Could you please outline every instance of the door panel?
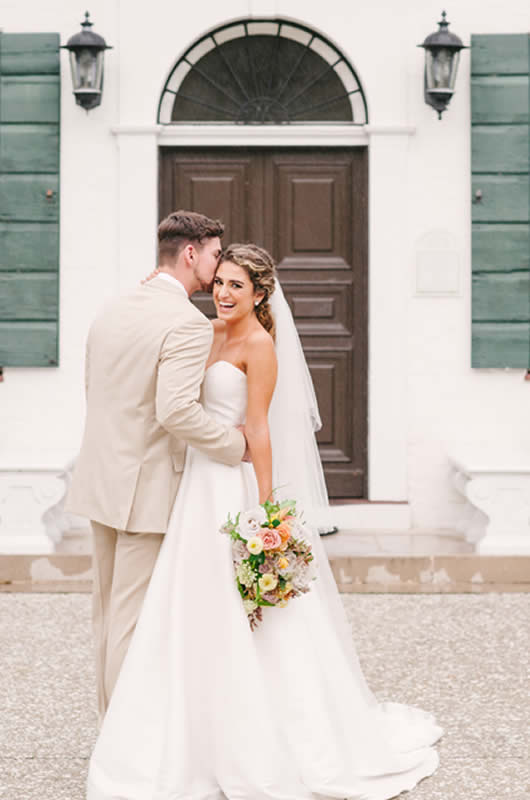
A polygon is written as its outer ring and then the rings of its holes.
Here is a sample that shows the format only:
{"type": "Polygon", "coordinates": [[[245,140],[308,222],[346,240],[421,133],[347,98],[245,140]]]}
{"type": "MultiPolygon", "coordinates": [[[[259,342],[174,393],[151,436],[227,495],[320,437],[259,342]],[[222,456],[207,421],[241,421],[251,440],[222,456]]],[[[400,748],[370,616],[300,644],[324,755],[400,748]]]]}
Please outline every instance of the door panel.
{"type": "Polygon", "coordinates": [[[300,154],[272,156],[270,166],[272,185],[272,199],[274,203],[274,233],[280,267],[301,268],[318,265],[319,269],[332,269],[338,266],[351,270],[349,263],[351,250],[351,227],[344,224],[344,220],[351,220],[351,161],[340,164],[333,163],[337,156],[332,155],[330,160],[325,154],[317,156],[318,160],[316,164],[313,157],[300,159],[300,154]]]}
{"type": "MultiPolygon", "coordinates": [[[[366,497],[366,447],[367,425],[366,397],[367,325],[366,317],[367,229],[366,207],[367,171],[366,150],[186,150],[163,148],[160,161],[160,218],[178,208],[189,208],[223,220],[226,226],[224,241],[253,241],[267,248],[277,261],[280,280],[296,322],[317,393],[323,425],[317,436],[330,496],[337,498],[366,497]]],[[[213,304],[206,294],[193,298],[204,313],[213,316],[213,304]]]]}
{"type": "MultiPolygon", "coordinates": [[[[241,241],[256,241],[258,237],[253,217],[245,211],[252,207],[258,214],[260,195],[254,189],[261,184],[261,164],[254,159],[251,154],[243,155],[228,153],[224,157],[212,156],[211,151],[183,151],[163,148],[160,157],[160,219],[178,208],[199,211],[212,218],[222,220],[225,226],[224,242],[241,241]]],[[[210,318],[216,314],[211,297],[203,292],[194,296],[194,303],[210,318]]]]}
{"type": "Polygon", "coordinates": [[[364,344],[366,340],[364,282],[356,273],[366,268],[359,258],[354,264],[354,243],[364,235],[361,222],[353,217],[355,183],[363,180],[357,151],[329,151],[272,153],[267,161],[273,221],[269,245],[277,261],[281,282],[295,318],[317,394],[324,427],[317,435],[330,497],[364,497],[366,480],[366,415],[364,411],[361,424],[354,420],[354,405],[363,406],[365,394],[364,344]]]}

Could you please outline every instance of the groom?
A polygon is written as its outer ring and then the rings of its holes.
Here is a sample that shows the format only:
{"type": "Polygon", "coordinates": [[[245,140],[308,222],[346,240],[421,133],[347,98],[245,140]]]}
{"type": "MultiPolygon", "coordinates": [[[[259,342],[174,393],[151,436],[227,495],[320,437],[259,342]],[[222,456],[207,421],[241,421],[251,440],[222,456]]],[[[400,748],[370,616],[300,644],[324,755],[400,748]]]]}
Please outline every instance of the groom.
{"type": "Polygon", "coordinates": [[[239,464],[247,447],[241,430],[223,427],[206,414],[198,400],[213,335],[211,323],[188,300],[195,291],[210,289],[221,252],[222,224],[195,212],[177,211],[163,220],[158,229],[160,274],[131,293],[115,300],[92,322],[87,341],[86,366],[87,409],[84,436],[67,499],[66,510],[90,518],[93,534],[94,556],[93,621],[96,645],[96,667],[99,717],[103,717],[135,627],[181,479],[187,443],[228,465],[239,464]]]}

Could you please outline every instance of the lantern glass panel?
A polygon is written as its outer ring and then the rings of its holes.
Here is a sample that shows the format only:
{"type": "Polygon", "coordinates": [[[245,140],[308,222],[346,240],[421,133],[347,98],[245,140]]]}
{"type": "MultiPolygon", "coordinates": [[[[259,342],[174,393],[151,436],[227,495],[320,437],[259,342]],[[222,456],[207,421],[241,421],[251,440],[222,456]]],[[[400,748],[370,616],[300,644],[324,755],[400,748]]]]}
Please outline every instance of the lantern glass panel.
{"type": "Polygon", "coordinates": [[[460,51],[453,51],[452,56],[452,63],[451,70],[450,83],[449,88],[454,92],[460,56],[460,51]]]}
{"type": "Polygon", "coordinates": [[[80,78],[80,89],[86,89],[97,90],[97,56],[92,49],[85,48],[87,49],[81,49],[78,53],[78,59],[80,78]]]}
{"type": "Polygon", "coordinates": [[[426,63],[427,85],[428,91],[453,90],[456,77],[456,66],[458,62],[457,54],[449,48],[437,48],[434,52],[426,49],[426,63]]]}
{"type": "Polygon", "coordinates": [[[97,90],[102,90],[103,80],[104,58],[104,50],[100,50],[102,51],[98,51],[96,59],[96,86],[97,90]]]}
{"type": "Polygon", "coordinates": [[[80,88],[80,75],[78,62],[77,57],[77,53],[74,51],[69,51],[70,65],[74,92],[80,88]]]}

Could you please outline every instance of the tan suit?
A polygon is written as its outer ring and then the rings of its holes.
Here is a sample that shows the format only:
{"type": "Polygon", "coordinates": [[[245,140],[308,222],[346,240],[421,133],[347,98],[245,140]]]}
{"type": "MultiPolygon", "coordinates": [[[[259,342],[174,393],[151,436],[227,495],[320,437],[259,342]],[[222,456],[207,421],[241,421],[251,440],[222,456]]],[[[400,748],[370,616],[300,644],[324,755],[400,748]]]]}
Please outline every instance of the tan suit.
{"type": "Polygon", "coordinates": [[[94,616],[98,662],[98,688],[101,714],[105,710],[140,609],[181,478],[187,443],[228,465],[239,464],[246,448],[243,434],[212,421],[199,403],[200,389],[213,336],[212,325],[190,302],[178,284],[158,277],[126,296],[113,301],[96,319],[90,329],[87,344],[86,374],[87,408],[84,437],[66,502],[66,510],[90,518],[94,532],[94,616]]]}

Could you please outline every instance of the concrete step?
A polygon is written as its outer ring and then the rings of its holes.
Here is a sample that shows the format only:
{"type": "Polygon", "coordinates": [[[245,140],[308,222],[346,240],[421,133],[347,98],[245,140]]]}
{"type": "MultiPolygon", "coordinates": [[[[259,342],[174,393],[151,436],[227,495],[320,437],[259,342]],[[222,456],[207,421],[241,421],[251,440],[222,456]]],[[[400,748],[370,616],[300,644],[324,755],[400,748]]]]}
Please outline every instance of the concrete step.
{"type": "Polygon", "coordinates": [[[348,530],[341,530],[336,534],[322,537],[329,558],[365,555],[444,555],[474,552],[474,546],[466,541],[463,534],[451,529],[386,529],[376,530],[356,528],[348,530]]]}
{"type": "MultiPolygon", "coordinates": [[[[356,527],[354,528],[343,528],[337,533],[322,537],[330,557],[365,555],[422,555],[467,553],[474,552],[474,546],[466,541],[463,534],[451,529],[392,528],[388,527],[375,530],[369,527],[356,527]]],[[[88,530],[72,530],[65,534],[56,549],[57,554],[91,554],[91,538],[88,530]]]]}
{"type": "MultiPolygon", "coordinates": [[[[347,593],[475,593],[496,591],[517,592],[530,592],[530,556],[479,555],[462,553],[435,555],[356,555],[352,556],[330,555],[330,562],[340,591],[347,593]]],[[[87,554],[58,554],[49,555],[7,555],[0,558],[0,592],[89,592],[91,588],[91,556],[87,554]]]]}

